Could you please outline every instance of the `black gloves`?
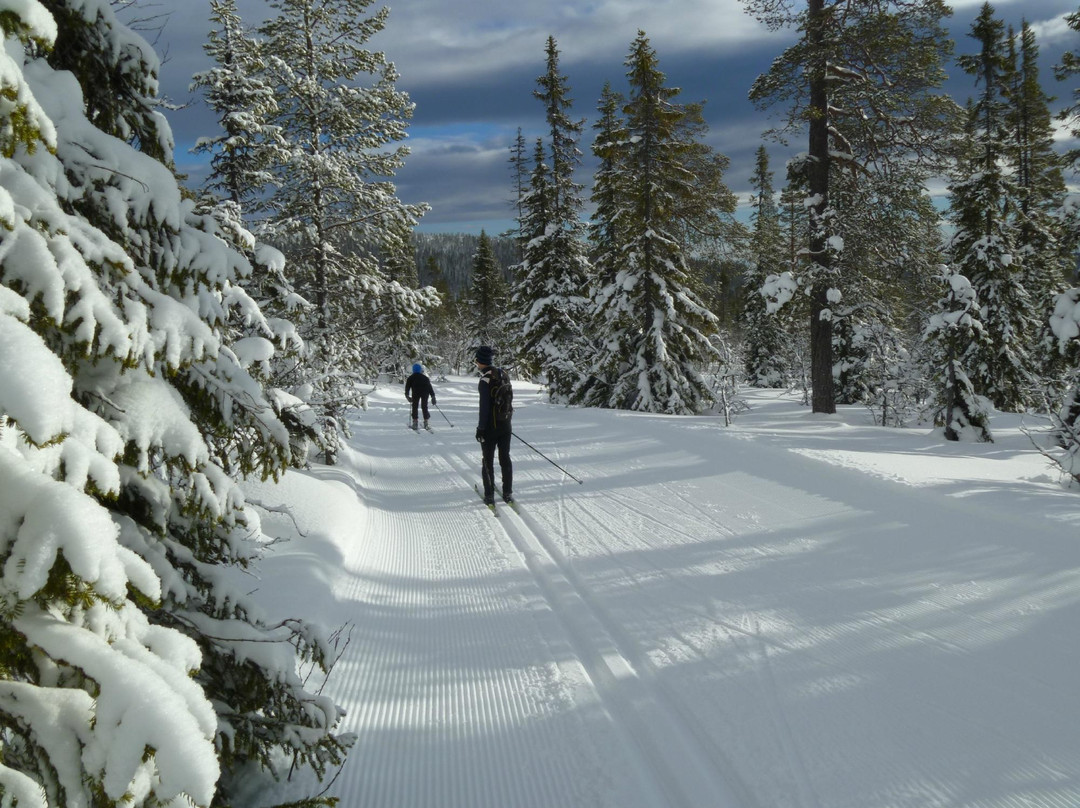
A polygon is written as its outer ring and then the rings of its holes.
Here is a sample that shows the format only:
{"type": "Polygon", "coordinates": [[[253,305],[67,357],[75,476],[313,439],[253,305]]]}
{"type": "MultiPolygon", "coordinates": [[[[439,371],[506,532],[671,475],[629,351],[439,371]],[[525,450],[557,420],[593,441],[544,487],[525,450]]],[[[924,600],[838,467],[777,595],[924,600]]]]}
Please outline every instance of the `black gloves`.
{"type": "Polygon", "coordinates": [[[482,428],[478,427],[476,431],[476,435],[475,436],[477,441],[483,443],[484,441],[484,431],[482,428]]]}

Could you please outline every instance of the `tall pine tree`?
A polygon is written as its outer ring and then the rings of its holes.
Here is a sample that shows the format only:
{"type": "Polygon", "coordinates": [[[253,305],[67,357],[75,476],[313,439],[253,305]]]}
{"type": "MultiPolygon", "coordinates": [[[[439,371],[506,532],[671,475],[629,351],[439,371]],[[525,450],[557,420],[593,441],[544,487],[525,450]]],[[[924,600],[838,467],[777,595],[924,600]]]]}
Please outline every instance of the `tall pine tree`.
{"type": "Polygon", "coordinates": [[[588,403],[617,408],[684,414],[702,410],[712,402],[712,392],[701,371],[717,354],[708,337],[716,330],[716,318],[691,292],[682,239],[689,218],[724,204],[727,196],[707,195],[717,190],[709,177],[699,177],[694,170],[710,164],[701,143],[694,139],[703,125],[698,105],[685,106],[676,101],[680,89],[666,86],[665,75],[659,70],[657,56],[644,32],[639,32],[626,61],[630,90],[623,112],[625,137],[611,144],[616,192],[610,227],[617,238],[614,278],[597,291],[594,303],[601,326],[599,351],[589,373],[599,381],[591,385],[588,403]]]}
{"type": "Polygon", "coordinates": [[[746,278],[748,289],[742,315],[745,349],[745,361],[748,383],[758,387],[774,387],[782,385],[787,380],[783,358],[783,346],[787,339],[784,327],[785,315],[778,312],[770,313],[761,290],[767,278],[786,271],[783,238],[772,181],[773,174],[769,167],[768,152],[764,146],[760,146],[756,153],[754,173],[751,178],[753,193],[751,201],[752,212],[751,265],[746,278]]]}
{"type": "Polygon", "coordinates": [[[245,31],[234,0],[211,0],[211,21],[214,25],[204,49],[217,66],[195,74],[190,89],[202,91],[206,104],[217,116],[221,132],[215,136],[200,138],[193,151],[210,155],[211,176],[207,187],[238,206],[248,207],[251,201],[259,199],[263,191],[272,180],[271,165],[287,158],[279,128],[268,123],[278,110],[274,90],[261,74],[260,46],[245,31]]]}
{"type": "Polygon", "coordinates": [[[549,140],[548,162],[537,160],[529,193],[522,203],[527,212],[522,262],[519,266],[511,306],[520,340],[516,348],[525,368],[543,376],[554,399],[566,399],[577,381],[581,362],[585,354],[586,338],[581,328],[584,318],[589,267],[585,244],[585,226],[581,219],[581,187],[573,178],[582,158],[577,145],[583,123],[570,118],[571,101],[566,77],[560,73],[558,48],[554,38],[549,36],[546,47],[546,72],[536,80],[539,88],[533,95],[544,104],[549,140]],[[537,175],[546,169],[546,177],[537,175]]]}
{"type": "Polygon", "coordinates": [[[807,131],[808,151],[797,167],[805,174],[806,203],[811,225],[805,251],[809,261],[801,279],[810,296],[810,334],[814,412],[835,412],[833,321],[835,310],[847,292],[838,256],[844,243],[831,193],[837,166],[856,172],[880,172],[899,161],[924,163],[930,168],[940,166],[940,147],[955,124],[958,110],[946,96],[936,91],[944,79],[943,62],[952,49],[941,20],[950,13],[942,0],[809,0],[804,11],[783,0],[744,0],[748,10],[773,30],[795,26],[802,32],[798,41],[786,50],[754,84],[750,97],[758,105],[788,104],[786,131],[807,131]]]}
{"type": "Polygon", "coordinates": [[[1076,237],[1069,237],[1058,214],[1066,194],[1062,159],[1053,148],[1054,130],[1050,108],[1053,99],[1047,95],[1041,83],[1038,64],[1039,50],[1033,28],[1024,20],[1019,34],[1010,37],[1010,56],[1015,50],[1015,44],[1019,41],[1019,49],[1010,68],[1013,76],[1010,98],[1009,122],[1014,139],[1017,192],[1019,196],[1019,216],[1018,248],[1025,270],[1026,284],[1042,323],[1047,320],[1052,309],[1054,296],[1062,291],[1076,245],[1076,237]]]}
{"type": "Polygon", "coordinates": [[[406,312],[438,305],[436,295],[388,282],[380,262],[403,251],[409,235],[426,206],[401,203],[391,179],[409,151],[403,143],[413,106],[405,93],[396,88],[397,72],[383,54],[366,49],[366,43],[386,26],[387,8],[368,14],[372,0],[270,0],[277,14],[262,26],[268,72],[276,89],[278,112],[273,120],[289,143],[288,158],[276,167],[276,187],[269,201],[268,230],[285,251],[297,291],[315,306],[301,333],[308,348],[301,379],[324,418],[328,460],[333,460],[336,435],[345,429],[345,409],[358,403],[357,382],[377,374],[383,357],[376,347],[385,337],[379,313],[388,307],[406,312]]]}
{"type": "Polygon", "coordinates": [[[477,343],[492,346],[505,352],[506,338],[507,305],[509,293],[502,269],[494,253],[490,239],[485,232],[481,231],[473,263],[467,299],[468,305],[467,321],[477,343]]]}
{"type": "Polygon", "coordinates": [[[1015,147],[1011,133],[1010,62],[1003,24],[987,2],[973,24],[970,35],[980,45],[977,53],[960,57],[960,66],[976,80],[981,92],[969,107],[968,132],[969,152],[960,166],[960,174],[951,185],[950,211],[955,230],[950,247],[954,270],[969,279],[984,310],[982,321],[988,337],[975,346],[976,354],[967,360],[972,384],[1001,410],[1021,411],[1035,401],[1029,349],[1035,328],[1031,299],[1024,284],[1025,278],[1017,214],[1022,204],[1015,171],[1015,147]]]}

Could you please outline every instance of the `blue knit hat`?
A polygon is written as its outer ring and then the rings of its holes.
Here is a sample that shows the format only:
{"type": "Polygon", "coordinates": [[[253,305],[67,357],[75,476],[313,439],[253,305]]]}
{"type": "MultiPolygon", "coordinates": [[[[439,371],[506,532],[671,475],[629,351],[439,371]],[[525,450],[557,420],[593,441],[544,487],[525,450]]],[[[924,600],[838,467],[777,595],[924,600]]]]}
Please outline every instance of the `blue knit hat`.
{"type": "Polygon", "coordinates": [[[493,349],[488,346],[481,346],[476,349],[475,358],[477,362],[486,365],[490,365],[493,358],[493,349]]]}
{"type": "Polygon", "coordinates": [[[422,373],[422,365],[418,363],[414,363],[412,367],[412,373],[422,373]]]}

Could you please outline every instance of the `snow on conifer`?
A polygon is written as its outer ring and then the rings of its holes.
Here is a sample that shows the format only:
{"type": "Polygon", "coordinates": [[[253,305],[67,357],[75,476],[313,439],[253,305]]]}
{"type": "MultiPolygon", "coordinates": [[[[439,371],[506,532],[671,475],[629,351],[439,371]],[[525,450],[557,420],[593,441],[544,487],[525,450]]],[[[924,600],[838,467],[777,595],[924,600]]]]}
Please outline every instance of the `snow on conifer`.
{"type": "Polygon", "coordinates": [[[955,181],[951,185],[950,211],[956,229],[950,246],[953,266],[972,282],[984,311],[981,318],[989,338],[981,342],[969,367],[973,384],[1001,410],[1021,411],[1033,402],[1033,381],[1030,345],[1037,330],[1031,298],[1025,286],[1024,254],[1019,241],[1020,227],[1012,212],[1021,209],[1020,193],[1011,167],[1013,148],[1007,128],[1008,108],[1004,26],[987,3],[973,24],[971,35],[979,44],[981,52],[960,58],[960,66],[974,76],[980,87],[980,95],[970,107],[968,124],[971,144],[955,181]]]}
{"type": "Polygon", "coordinates": [[[288,458],[288,433],[246,367],[268,357],[274,335],[241,284],[251,265],[181,191],[171,170],[171,134],[154,107],[157,61],[149,44],[118,22],[106,0],[49,4],[29,0],[0,16],[6,40],[0,75],[9,106],[0,142],[0,439],[0,644],[5,662],[0,678],[1,790],[23,807],[38,805],[209,805],[218,796],[227,800],[241,761],[268,769],[286,754],[321,771],[344,754],[333,730],[341,714],[334,705],[307,692],[297,673],[298,656],[325,665],[331,650],[318,631],[300,622],[268,626],[240,587],[229,583],[228,567],[249,565],[258,555],[259,522],[237,487],[240,473],[278,474],[288,458]],[[236,319],[262,329],[264,342],[229,342],[236,319]]]}
{"type": "Polygon", "coordinates": [[[259,27],[266,79],[275,89],[277,108],[269,122],[279,128],[287,143],[285,157],[274,165],[275,180],[261,232],[288,257],[288,275],[297,290],[314,308],[297,323],[306,346],[303,362],[298,365],[295,392],[310,400],[320,413],[327,460],[332,463],[338,434],[347,432],[345,411],[362,403],[357,383],[369,380],[382,369],[381,343],[392,338],[384,328],[398,321],[380,316],[388,307],[402,313],[432,309],[440,302],[432,289],[414,289],[390,281],[382,267],[406,250],[408,236],[428,206],[402,203],[391,180],[409,152],[404,142],[413,105],[406,93],[396,88],[398,73],[384,53],[367,49],[367,42],[385,27],[389,9],[371,10],[372,0],[270,0],[276,14],[259,27]]]}
{"type": "Polygon", "coordinates": [[[938,391],[936,401],[937,420],[944,424],[944,435],[949,440],[962,440],[991,441],[988,423],[991,406],[989,401],[976,393],[964,364],[977,354],[979,343],[985,339],[985,330],[979,319],[980,310],[977,295],[969,280],[953,268],[942,267],[940,277],[946,288],[945,295],[940,301],[936,312],[930,316],[923,337],[933,348],[934,367],[932,373],[938,391]]]}
{"type": "Polygon", "coordinates": [[[719,159],[694,139],[702,126],[699,107],[675,103],[679,89],[667,87],[655,53],[643,31],[638,34],[625,64],[629,67],[630,97],[623,110],[625,139],[604,146],[601,155],[610,151],[618,176],[611,180],[619,191],[609,231],[616,234],[618,256],[610,264],[614,272],[594,294],[599,350],[589,368],[590,384],[581,397],[584,403],[601,406],[680,414],[697,412],[711,404],[712,393],[701,369],[718,356],[708,337],[716,330],[717,318],[697,299],[691,288],[680,229],[695,210],[721,208],[725,190],[719,180],[719,159]]]}
{"type": "Polygon", "coordinates": [[[558,48],[553,36],[546,43],[547,71],[536,80],[539,88],[533,95],[544,104],[550,139],[546,155],[542,142],[538,142],[528,192],[518,200],[524,259],[516,269],[517,281],[511,302],[512,323],[521,334],[516,348],[525,369],[544,378],[553,398],[565,400],[579,379],[581,363],[590,352],[582,325],[586,320],[587,292],[590,269],[585,247],[585,227],[581,220],[581,186],[574,181],[574,172],[582,160],[577,145],[583,122],[570,119],[571,101],[566,77],[560,73],[558,48]]]}

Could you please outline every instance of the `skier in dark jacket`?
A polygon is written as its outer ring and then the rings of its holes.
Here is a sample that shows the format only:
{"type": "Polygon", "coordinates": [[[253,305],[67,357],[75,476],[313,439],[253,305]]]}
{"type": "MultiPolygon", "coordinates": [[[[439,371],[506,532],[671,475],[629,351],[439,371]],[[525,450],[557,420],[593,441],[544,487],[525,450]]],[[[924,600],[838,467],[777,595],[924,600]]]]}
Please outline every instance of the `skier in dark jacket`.
{"type": "Polygon", "coordinates": [[[411,402],[411,428],[418,429],[418,408],[422,409],[423,417],[423,424],[425,428],[429,428],[429,419],[428,398],[430,397],[432,405],[437,405],[436,397],[432,385],[428,376],[424,374],[422,366],[417,363],[412,366],[412,373],[405,382],[405,398],[411,402]]]}
{"type": "Polygon", "coordinates": [[[478,382],[479,402],[479,416],[476,437],[482,448],[482,475],[485,503],[492,505],[494,501],[494,456],[497,448],[501,473],[503,500],[509,503],[513,501],[512,490],[513,479],[510,446],[512,434],[511,415],[507,414],[505,418],[499,418],[493,406],[490,390],[492,378],[499,370],[492,366],[493,350],[487,346],[481,346],[476,350],[475,361],[481,375],[478,382]]]}

